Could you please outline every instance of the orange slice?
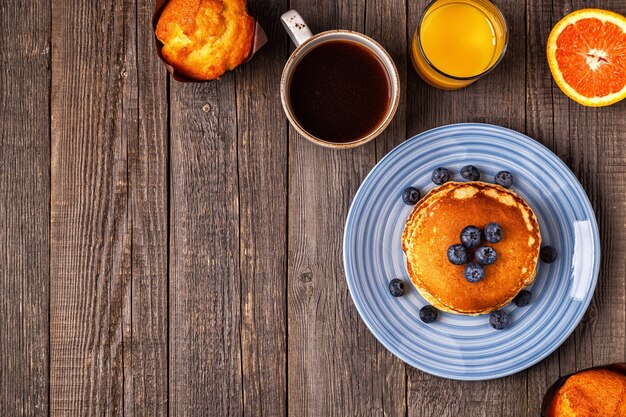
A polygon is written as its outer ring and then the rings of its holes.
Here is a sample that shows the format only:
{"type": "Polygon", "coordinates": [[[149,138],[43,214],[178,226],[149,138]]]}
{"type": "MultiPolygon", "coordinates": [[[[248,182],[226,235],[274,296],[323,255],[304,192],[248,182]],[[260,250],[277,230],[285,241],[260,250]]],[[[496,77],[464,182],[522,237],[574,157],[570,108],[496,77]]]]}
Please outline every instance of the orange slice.
{"type": "Polygon", "coordinates": [[[609,105],[626,98],[626,17],[610,11],[598,9],[582,9],[568,15],[558,22],[549,35],[547,46],[547,56],[550,69],[557,84],[566,95],[580,104],[597,107],[609,105]]]}

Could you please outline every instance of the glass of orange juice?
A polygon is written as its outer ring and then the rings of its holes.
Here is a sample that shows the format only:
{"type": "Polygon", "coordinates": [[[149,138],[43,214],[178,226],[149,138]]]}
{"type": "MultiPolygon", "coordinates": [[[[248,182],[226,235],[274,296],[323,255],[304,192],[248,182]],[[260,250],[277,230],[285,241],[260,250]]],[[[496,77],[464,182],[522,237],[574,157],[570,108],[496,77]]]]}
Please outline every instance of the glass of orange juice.
{"type": "Polygon", "coordinates": [[[443,89],[457,89],[465,87],[477,80],[495,67],[503,57],[507,46],[507,26],[503,15],[495,5],[487,0],[435,0],[426,7],[411,43],[411,56],[414,67],[421,78],[430,85],[443,89]]]}

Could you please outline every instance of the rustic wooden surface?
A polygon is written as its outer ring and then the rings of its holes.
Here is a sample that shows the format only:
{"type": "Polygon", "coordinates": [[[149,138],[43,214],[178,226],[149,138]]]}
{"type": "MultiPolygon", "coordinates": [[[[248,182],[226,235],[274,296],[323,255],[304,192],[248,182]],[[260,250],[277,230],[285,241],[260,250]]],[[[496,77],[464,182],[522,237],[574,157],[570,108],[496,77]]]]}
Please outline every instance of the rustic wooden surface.
{"type": "Polygon", "coordinates": [[[47,0],[25,7],[18,0],[0,5],[0,149],[0,416],[16,415],[43,416],[48,415],[49,363],[50,207],[50,35],[50,5],[47,0]]]}
{"type": "Polygon", "coordinates": [[[248,63],[214,83],[184,84],[171,80],[155,55],[151,25],[153,3],[141,0],[35,2],[28,6],[17,0],[5,0],[0,7],[0,223],[0,415],[5,416],[239,416],[537,416],[543,391],[561,374],[597,364],[626,361],[626,101],[601,110],[581,107],[564,96],[552,81],[545,58],[545,43],[551,27],[566,13],[584,7],[602,7],[626,13],[624,1],[498,1],[509,22],[510,40],[505,60],[487,77],[462,91],[448,92],[432,89],[419,80],[407,59],[408,45],[426,0],[294,0],[250,1],[249,8],[265,28],[271,41],[248,63]],[[579,177],[596,211],[601,231],[603,256],[600,280],[590,309],[572,336],[552,356],[518,375],[487,382],[456,382],[430,376],[403,364],[376,341],[359,317],[346,289],[341,252],[343,226],[352,196],[375,162],[408,137],[434,126],[464,121],[495,123],[527,133],[557,153],[579,177]],[[281,110],[278,88],[282,67],[293,48],[277,19],[288,8],[298,9],[315,32],[341,27],[361,31],[380,41],[396,60],[403,87],[397,117],[379,139],[357,149],[338,152],[319,148],[302,139],[288,124],[281,110]]]}

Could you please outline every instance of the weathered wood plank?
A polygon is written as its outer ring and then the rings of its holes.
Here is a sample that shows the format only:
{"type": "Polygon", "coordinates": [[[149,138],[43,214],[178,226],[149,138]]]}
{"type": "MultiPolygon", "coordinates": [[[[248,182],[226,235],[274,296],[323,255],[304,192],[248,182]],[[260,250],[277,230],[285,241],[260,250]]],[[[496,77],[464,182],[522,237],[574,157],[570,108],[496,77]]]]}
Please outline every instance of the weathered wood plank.
{"type": "MultiPolygon", "coordinates": [[[[406,110],[406,98],[409,93],[407,86],[407,73],[409,61],[407,54],[407,19],[406,2],[402,0],[367,0],[364,33],[376,40],[389,52],[396,65],[400,81],[400,100],[395,117],[382,134],[375,139],[376,162],[395,147],[407,139],[406,110]]],[[[378,364],[378,378],[383,378],[381,401],[382,405],[382,415],[397,416],[404,416],[408,413],[406,396],[407,382],[407,365],[384,348],[381,344],[377,343],[376,363],[378,364]]]]}
{"type": "Polygon", "coordinates": [[[195,84],[170,81],[171,94],[170,109],[171,166],[170,189],[170,322],[169,326],[170,346],[169,380],[170,388],[170,414],[184,416],[241,415],[243,410],[241,355],[241,293],[239,219],[239,188],[238,184],[235,74],[229,73],[216,82],[195,84]]]}
{"type": "Polygon", "coordinates": [[[539,7],[527,5],[528,17],[528,89],[527,93],[529,110],[527,123],[528,133],[548,146],[568,164],[581,181],[594,206],[599,224],[602,243],[602,267],[596,293],[587,313],[573,334],[555,354],[529,371],[528,395],[530,412],[537,414],[543,392],[558,377],[586,367],[626,360],[626,300],[625,296],[626,280],[626,244],[624,216],[626,202],[624,198],[626,163],[626,154],[619,144],[626,138],[625,111],[621,104],[601,109],[592,109],[581,106],[570,100],[561,92],[552,79],[545,57],[545,46],[549,32],[554,24],[571,11],[586,7],[599,7],[625,13],[624,5],[620,2],[596,2],[592,4],[580,2],[544,3],[539,7]]]}
{"type": "MultiPolygon", "coordinates": [[[[496,124],[522,131],[525,126],[525,102],[519,98],[525,96],[525,30],[525,6],[523,2],[510,0],[497,2],[507,20],[509,35],[508,48],[504,60],[487,76],[467,88],[456,91],[442,91],[426,85],[411,68],[408,75],[407,112],[407,129],[410,136],[432,127],[459,122],[482,122],[496,124]]],[[[522,373],[506,378],[483,382],[461,382],[442,379],[411,369],[409,373],[408,399],[410,416],[508,416],[517,417],[527,415],[526,374],[522,373]]],[[[412,37],[420,16],[428,1],[408,2],[408,38],[412,37]]]]}
{"type": "Polygon", "coordinates": [[[249,2],[250,13],[262,24],[270,40],[249,64],[243,66],[236,72],[237,96],[238,166],[240,205],[240,246],[241,302],[241,335],[244,411],[245,416],[286,415],[286,368],[286,286],[287,242],[286,238],[287,220],[287,156],[288,138],[287,123],[281,108],[279,90],[282,63],[287,60],[287,43],[279,17],[289,7],[286,0],[263,2],[249,2]]]}
{"type": "Polygon", "coordinates": [[[433,126],[462,121],[482,121],[524,130],[560,155],[579,177],[597,211],[603,242],[602,274],[591,308],[576,332],[555,355],[523,374],[484,383],[462,383],[438,379],[409,368],[408,415],[536,415],[543,390],[559,375],[584,367],[626,359],[626,150],[626,116],[623,103],[603,109],[587,109],[568,100],[552,82],[545,60],[545,41],[552,25],[567,12],[582,7],[603,7],[626,13],[622,2],[501,2],[512,31],[506,61],[477,85],[458,92],[442,92],[423,85],[407,62],[405,33],[410,38],[424,1],[409,3],[407,27],[402,1],[312,2],[292,2],[315,29],[350,28],[367,32],[389,49],[398,64],[407,96],[391,126],[376,142],[352,151],[334,152],[314,147],[288,128],[279,106],[277,84],[287,53],[287,39],[277,21],[288,5],[282,0],[269,5],[251,4],[272,39],[251,64],[211,84],[172,84],[172,173],[168,184],[167,85],[162,67],[152,54],[152,39],[149,29],[151,3],[90,4],[86,2],[55,4],[50,18],[48,5],[2,5],[0,74],[2,122],[0,129],[0,218],[5,226],[0,229],[0,317],[0,415],[48,415],[48,293],[50,297],[50,413],[54,415],[166,415],[170,390],[172,415],[403,415],[405,408],[403,366],[376,342],[358,317],[346,288],[341,259],[341,237],[347,209],[359,183],[375,161],[407,137],[433,126]],[[20,31],[32,36],[13,36],[15,16],[23,16],[20,31]],[[50,43],[52,47],[52,99],[48,101],[50,43]],[[171,274],[171,321],[168,325],[168,270],[171,274]],[[168,216],[168,185],[172,189],[172,213],[168,216]],[[392,21],[403,29],[386,30],[392,21]],[[19,59],[19,74],[10,68],[19,59]],[[172,349],[167,353],[168,326],[172,349]],[[173,257],[168,265],[168,241],[173,257]]]}
{"type": "Polygon", "coordinates": [[[132,283],[127,298],[131,313],[124,316],[131,320],[125,323],[125,375],[125,416],[165,416],[168,412],[168,189],[169,163],[167,77],[165,69],[155,53],[154,36],[150,30],[139,30],[151,27],[153,1],[138,0],[136,16],[130,15],[131,21],[126,23],[132,27],[136,18],[138,28],[136,38],[129,38],[128,55],[136,53],[136,65],[127,69],[128,78],[133,78],[138,89],[129,92],[132,98],[129,108],[135,108],[137,135],[129,135],[128,151],[129,199],[129,215],[131,219],[132,247],[132,283]]]}
{"type": "MultiPolygon", "coordinates": [[[[589,108],[576,104],[554,87],[555,139],[557,150],[566,149],[566,160],[583,185],[595,209],[600,231],[602,250],[601,272],[593,300],[582,322],[561,352],[561,374],[574,371],[572,364],[578,369],[597,365],[626,360],[626,222],[626,149],[623,144],[626,139],[626,107],[621,103],[603,108],[589,108]],[[555,127],[562,126],[562,130],[555,127]]],[[[607,1],[580,1],[564,2],[553,9],[554,22],[573,10],[590,7],[604,8],[626,15],[626,5],[621,0],[607,1]]]]}
{"type": "Polygon", "coordinates": [[[0,113],[2,117],[0,124],[0,416],[47,416],[48,410],[48,337],[49,261],[50,135],[49,93],[50,81],[50,5],[48,1],[38,2],[26,7],[19,1],[8,0],[0,5],[0,113]]]}
{"type": "Polygon", "coordinates": [[[376,40],[388,51],[394,61],[397,68],[400,81],[400,100],[396,115],[385,130],[375,141],[377,159],[380,159],[395,147],[407,139],[407,128],[406,103],[407,95],[412,94],[407,84],[407,70],[412,70],[410,59],[407,53],[408,49],[407,38],[407,17],[406,2],[402,0],[367,0],[367,8],[364,33],[376,40]]]}
{"type": "Polygon", "coordinates": [[[53,415],[123,415],[124,352],[125,330],[130,278],[130,237],[128,216],[127,146],[136,131],[136,105],[132,105],[132,78],[128,77],[128,68],[133,65],[134,55],[128,51],[129,39],[134,38],[135,27],[130,17],[135,11],[135,2],[97,3],[80,1],[55,3],[52,9],[52,146],[51,151],[50,336],[50,410],[53,415]]]}
{"type": "MultiPolygon", "coordinates": [[[[546,59],[546,45],[548,36],[552,27],[555,23],[551,1],[541,2],[526,2],[526,14],[527,18],[526,37],[526,134],[542,143],[552,150],[559,153],[555,139],[555,131],[563,131],[563,126],[560,120],[554,120],[553,96],[559,89],[553,82],[546,59]]],[[[540,416],[541,401],[546,390],[559,376],[559,352],[557,351],[540,363],[527,371],[528,379],[527,389],[528,407],[528,416],[540,416]]],[[[561,152],[560,157],[567,156],[561,152]]]]}
{"type": "MultiPolygon", "coordinates": [[[[394,415],[404,413],[404,374],[400,363],[381,347],[360,319],[349,295],[343,271],[341,241],[346,214],[356,189],[376,160],[375,142],[352,150],[338,151],[324,149],[305,141],[290,127],[289,160],[290,168],[289,191],[288,338],[288,414],[293,416],[344,415],[394,415]]],[[[290,6],[300,12],[314,32],[338,28],[377,32],[376,17],[373,12],[368,20],[372,26],[365,26],[366,6],[364,1],[324,3],[320,1],[292,1],[290,6]]],[[[402,46],[388,45],[396,50],[402,46]]],[[[391,42],[394,38],[390,37],[383,40],[391,42]]]]}

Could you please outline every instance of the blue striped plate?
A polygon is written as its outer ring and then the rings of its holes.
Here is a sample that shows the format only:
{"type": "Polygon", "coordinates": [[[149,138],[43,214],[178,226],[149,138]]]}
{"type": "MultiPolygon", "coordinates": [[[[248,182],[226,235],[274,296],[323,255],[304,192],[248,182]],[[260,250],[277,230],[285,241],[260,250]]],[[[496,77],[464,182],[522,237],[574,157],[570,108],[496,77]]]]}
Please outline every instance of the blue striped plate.
{"type": "Polygon", "coordinates": [[[398,146],[378,163],[365,179],[355,196],[347,218],[343,245],[346,276],[351,295],[362,318],[376,338],[390,351],[409,365],[434,375],[458,380],[484,380],[506,376],[530,367],[550,354],[570,335],[581,319],[591,300],[598,276],[600,257],[599,235],[593,210],[582,187],[573,174],[561,160],[542,145],[523,134],[497,126],[482,124],[457,124],[440,127],[420,134],[398,146]],[[553,264],[539,263],[537,278],[532,288],[533,302],[526,308],[517,308],[512,304],[506,307],[512,321],[507,330],[499,331],[490,328],[487,315],[472,317],[443,313],[435,323],[425,324],[419,320],[419,309],[427,303],[410,284],[408,293],[396,299],[390,295],[387,286],[390,279],[400,277],[410,283],[400,240],[404,225],[412,207],[402,203],[401,193],[408,186],[415,186],[424,194],[434,187],[430,180],[432,170],[440,166],[446,167],[454,173],[453,179],[461,181],[460,168],[467,164],[476,165],[485,181],[491,181],[499,170],[512,171],[515,179],[513,190],[525,199],[537,215],[544,244],[554,246],[560,255],[553,264]]]}

